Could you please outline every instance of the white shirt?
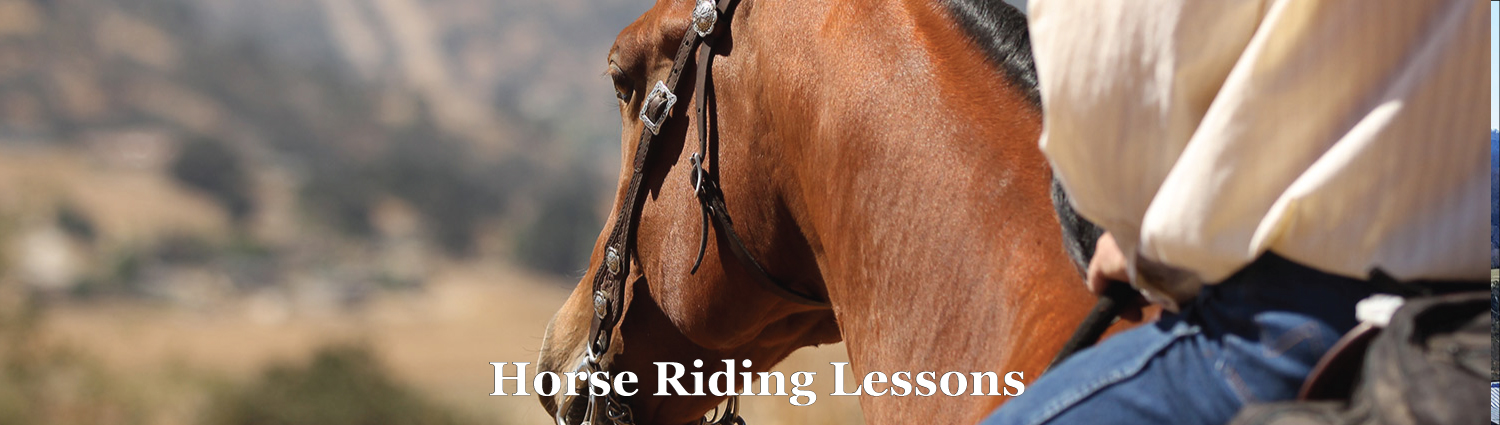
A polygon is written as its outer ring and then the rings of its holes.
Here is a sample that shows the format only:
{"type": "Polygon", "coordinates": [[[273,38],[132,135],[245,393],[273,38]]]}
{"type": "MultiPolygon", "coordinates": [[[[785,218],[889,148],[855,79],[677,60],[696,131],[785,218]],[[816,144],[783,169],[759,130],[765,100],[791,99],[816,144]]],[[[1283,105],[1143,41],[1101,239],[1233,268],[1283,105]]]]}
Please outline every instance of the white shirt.
{"type": "Polygon", "coordinates": [[[1488,263],[1488,151],[1484,128],[1489,107],[1482,96],[1489,91],[1487,21],[1484,2],[1469,0],[1033,0],[1030,6],[1031,34],[1045,116],[1041,146],[1080,213],[1112,232],[1132,263],[1136,283],[1156,298],[1188,299],[1204,285],[1221,281],[1268,250],[1328,273],[1364,278],[1376,267],[1399,279],[1483,279],[1488,263]],[[1197,278],[1173,282],[1141,281],[1138,265],[1158,262],[1197,278]]]}

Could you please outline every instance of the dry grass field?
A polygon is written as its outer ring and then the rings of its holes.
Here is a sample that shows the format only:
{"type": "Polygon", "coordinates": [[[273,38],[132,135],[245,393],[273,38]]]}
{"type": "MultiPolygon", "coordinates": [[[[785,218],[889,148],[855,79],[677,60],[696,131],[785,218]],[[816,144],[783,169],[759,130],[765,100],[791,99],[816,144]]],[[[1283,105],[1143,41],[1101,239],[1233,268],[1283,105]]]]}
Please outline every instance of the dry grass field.
{"type": "MultiPolygon", "coordinates": [[[[192,310],[127,303],[100,305],[62,305],[48,310],[41,332],[50,342],[86,353],[123,381],[124,387],[144,395],[150,423],[181,424],[198,422],[204,401],[194,379],[248,380],[270,364],[305,361],[317,348],[334,343],[352,342],[368,346],[399,380],[412,384],[431,398],[483,423],[516,424],[550,424],[534,397],[491,397],[492,370],[488,361],[534,361],[545,324],[568,292],[552,278],[519,272],[503,267],[453,267],[434,276],[428,288],[420,292],[381,294],[354,312],[313,315],[279,310],[274,301],[255,297],[192,310]]],[[[861,422],[856,397],[832,397],[830,361],[846,361],[842,344],[801,351],[777,369],[818,371],[818,401],[810,407],[792,407],[784,397],[747,397],[744,412],[756,424],[840,424],[861,422]]]]}
{"type": "MultiPolygon", "coordinates": [[[[546,323],[566,297],[571,281],[492,260],[430,261],[419,288],[368,291],[352,304],[317,283],[318,261],[292,267],[285,282],[253,289],[230,289],[221,270],[199,267],[178,273],[143,277],[149,286],[164,275],[178,285],[168,295],[73,298],[51,293],[31,334],[44,346],[40,359],[67,352],[70,364],[50,367],[43,382],[30,387],[11,381],[0,382],[0,425],[18,422],[5,418],[7,394],[30,394],[8,399],[51,398],[39,421],[63,424],[207,424],[215,389],[246,388],[276,365],[304,365],[325,347],[351,344],[367,348],[393,378],[417,390],[420,395],[464,416],[465,423],[514,425],[551,423],[534,397],[491,397],[493,372],[488,362],[534,361],[546,323]]],[[[67,204],[90,214],[98,239],[78,250],[61,263],[74,270],[64,281],[106,272],[116,252],[148,249],[161,234],[194,234],[211,244],[230,239],[228,218],[210,203],[181,189],[152,167],[117,166],[79,150],[0,148],[0,301],[14,300],[23,286],[13,279],[33,263],[54,264],[29,243],[30,229],[49,224],[52,205],[67,204]]],[[[832,362],[846,360],[842,344],[800,351],[777,369],[785,371],[805,370],[819,373],[813,389],[820,397],[814,406],[795,407],[784,397],[748,397],[743,400],[745,413],[754,424],[837,424],[862,422],[855,397],[831,397],[832,362]]],[[[283,188],[268,187],[260,217],[246,229],[259,240],[294,246],[307,237],[283,188]]],[[[3,323],[17,309],[0,302],[0,338],[15,332],[3,323]]],[[[7,361],[5,346],[0,346],[0,362],[7,361]]],[[[384,260],[378,257],[364,261],[378,265],[384,260]]]]}
{"type": "MultiPolygon", "coordinates": [[[[640,0],[515,2],[480,0],[108,0],[65,2],[0,0],[0,162],[0,425],[269,424],[550,424],[532,397],[490,397],[493,361],[534,361],[546,322],[572,286],[558,277],[579,268],[597,234],[614,181],[618,116],[599,68],[616,34],[651,5],[640,0]],[[380,387],[366,393],[339,385],[380,387]]],[[[754,424],[860,423],[856,400],[823,396],[813,407],[793,407],[782,396],[744,399],[746,413],[754,424]]],[[[799,352],[781,368],[832,374],[828,362],[844,360],[842,345],[799,352]]],[[[814,390],[824,396],[831,391],[825,377],[814,390]]]]}

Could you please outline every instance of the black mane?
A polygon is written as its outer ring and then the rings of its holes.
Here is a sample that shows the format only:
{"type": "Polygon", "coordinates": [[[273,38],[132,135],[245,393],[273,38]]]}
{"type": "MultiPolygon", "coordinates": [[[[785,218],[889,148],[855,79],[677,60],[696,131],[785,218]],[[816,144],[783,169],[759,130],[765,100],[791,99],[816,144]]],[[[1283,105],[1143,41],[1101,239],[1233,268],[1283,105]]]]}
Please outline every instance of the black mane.
{"type": "Polygon", "coordinates": [[[1040,98],[1037,89],[1037,79],[1030,46],[1026,16],[1016,8],[999,0],[945,0],[944,5],[968,37],[983,49],[989,62],[1003,70],[1007,79],[1023,91],[1033,106],[1040,107],[1040,98]]]}
{"type": "MultiPolygon", "coordinates": [[[[967,36],[983,50],[991,64],[999,68],[1007,79],[1024,93],[1031,105],[1039,109],[1041,105],[1037,84],[1037,77],[1030,45],[1027,17],[1014,7],[999,0],[945,0],[946,7],[967,36]]],[[[1052,188],[1052,201],[1062,229],[1064,248],[1080,272],[1084,271],[1095,250],[1095,243],[1103,232],[1098,226],[1077,214],[1059,182],[1054,178],[1052,188]]]]}

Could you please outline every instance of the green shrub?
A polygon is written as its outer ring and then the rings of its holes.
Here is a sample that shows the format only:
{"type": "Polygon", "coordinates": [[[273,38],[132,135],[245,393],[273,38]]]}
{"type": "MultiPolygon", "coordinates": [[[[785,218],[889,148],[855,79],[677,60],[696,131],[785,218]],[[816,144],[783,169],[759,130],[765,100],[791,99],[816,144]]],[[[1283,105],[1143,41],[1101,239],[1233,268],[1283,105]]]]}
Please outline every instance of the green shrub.
{"type": "Polygon", "coordinates": [[[343,345],[324,348],[307,365],[281,365],[270,367],[254,382],[240,388],[232,388],[222,391],[209,406],[204,423],[222,425],[258,425],[267,424],[290,425],[458,425],[470,423],[455,413],[424,398],[416,391],[390,378],[368,349],[358,346],[343,345]]]}
{"type": "MultiPolygon", "coordinates": [[[[596,212],[597,190],[586,181],[577,178],[555,183],[555,188],[542,195],[540,212],[530,224],[521,230],[516,240],[518,257],[521,263],[531,268],[569,277],[578,277],[588,265],[590,253],[604,223],[596,212]]],[[[582,170],[574,175],[582,175],[582,170]]]]}
{"type": "Polygon", "coordinates": [[[171,166],[171,174],[179,181],[188,186],[206,193],[226,210],[235,221],[244,221],[254,209],[253,192],[248,171],[239,156],[227,146],[222,143],[207,139],[197,138],[185,144],[171,166]]]}

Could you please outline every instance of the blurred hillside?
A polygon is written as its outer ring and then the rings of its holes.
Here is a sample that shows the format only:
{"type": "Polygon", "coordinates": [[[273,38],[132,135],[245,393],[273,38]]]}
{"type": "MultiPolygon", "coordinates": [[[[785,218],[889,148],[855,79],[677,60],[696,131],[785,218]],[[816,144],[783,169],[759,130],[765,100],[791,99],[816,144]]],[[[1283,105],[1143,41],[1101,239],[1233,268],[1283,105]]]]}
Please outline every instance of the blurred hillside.
{"type": "Polygon", "coordinates": [[[617,123],[608,82],[598,72],[613,35],[649,5],[645,0],[523,2],[500,0],[0,0],[0,280],[14,280],[45,292],[87,297],[126,294],[181,300],[217,293],[254,291],[264,287],[309,284],[333,299],[357,298],[372,290],[417,286],[440,264],[453,261],[507,261],[563,276],[580,270],[597,231],[617,158],[617,123]]]}
{"type": "MultiPolygon", "coordinates": [[[[650,6],[647,0],[0,0],[0,424],[550,424],[534,397],[492,397],[492,361],[534,361],[547,321],[575,284],[608,206],[619,164],[618,127],[612,84],[602,76],[605,55],[617,32],[650,6]]],[[[782,397],[753,397],[745,405],[759,424],[860,423],[856,398],[824,400],[816,408],[792,407],[782,397]]],[[[797,352],[782,370],[827,370],[831,361],[848,361],[841,344],[797,352]]]]}
{"type": "Polygon", "coordinates": [[[616,32],[649,6],[649,0],[554,1],[464,0],[0,0],[0,424],[479,423],[547,423],[534,398],[489,399],[489,361],[533,360],[546,322],[582,269],[618,169],[617,120],[610,83],[599,74],[616,32]]]}

